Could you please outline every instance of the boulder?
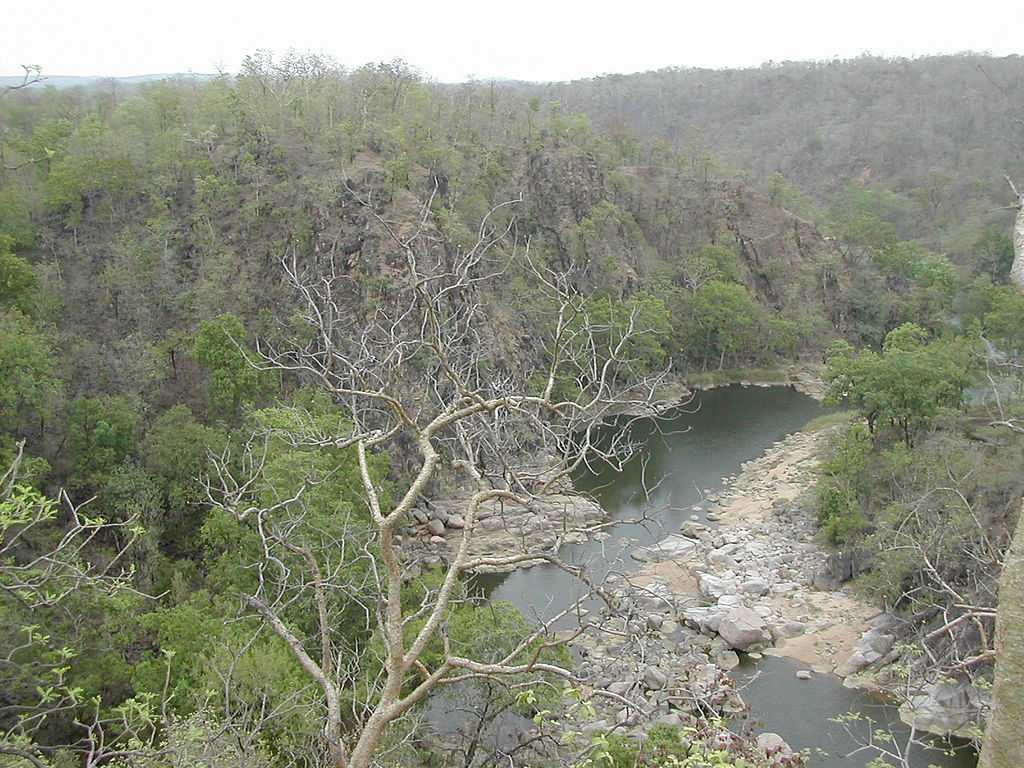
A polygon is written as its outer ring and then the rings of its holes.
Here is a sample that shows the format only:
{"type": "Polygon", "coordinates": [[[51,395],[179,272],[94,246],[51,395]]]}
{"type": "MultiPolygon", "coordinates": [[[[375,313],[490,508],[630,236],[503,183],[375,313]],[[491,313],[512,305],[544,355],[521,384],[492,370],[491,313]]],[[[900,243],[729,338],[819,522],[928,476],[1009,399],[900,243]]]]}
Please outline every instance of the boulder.
{"type": "Polygon", "coordinates": [[[740,662],[739,658],[735,651],[729,650],[725,650],[717,654],[715,658],[715,662],[717,666],[727,671],[731,670],[739,666],[740,662]]]}
{"type": "Polygon", "coordinates": [[[735,579],[727,579],[703,572],[698,572],[698,586],[701,594],[710,599],[717,599],[725,595],[732,595],[737,593],[737,585],[735,579]]]}
{"type": "Polygon", "coordinates": [[[620,696],[624,695],[633,687],[633,683],[629,681],[617,681],[611,683],[607,686],[607,690],[612,693],[620,696]]]}
{"type": "Polygon", "coordinates": [[[630,553],[633,559],[643,562],[650,560],[658,562],[683,558],[695,552],[698,542],[680,534],[673,534],[652,545],[639,548],[630,553]]]}
{"type": "Polygon", "coordinates": [[[770,644],[770,634],[762,617],[754,611],[743,606],[736,606],[728,609],[724,614],[719,622],[718,634],[735,650],[742,651],[761,650],[770,644]]]}
{"type": "Polygon", "coordinates": [[[431,519],[426,525],[426,529],[431,536],[440,537],[445,531],[445,527],[444,523],[437,519],[431,519]]]}
{"type": "Polygon", "coordinates": [[[740,586],[740,591],[745,594],[760,596],[767,594],[770,588],[768,583],[764,580],[755,578],[744,581],[740,586]]]}
{"type": "Polygon", "coordinates": [[[666,674],[656,667],[652,666],[646,666],[644,673],[644,685],[650,690],[661,690],[667,685],[668,681],[666,674]]]}
{"type": "Polygon", "coordinates": [[[757,735],[757,745],[768,757],[773,758],[778,757],[787,758],[793,755],[792,750],[782,737],[775,733],[771,732],[766,732],[757,735]]]}
{"type": "Polygon", "coordinates": [[[852,674],[856,674],[877,661],[890,652],[895,642],[895,636],[883,632],[878,629],[871,629],[861,635],[853,651],[846,661],[837,668],[837,674],[844,677],[852,674]]]}
{"type": "Polygon", "coordinates": [[[984,706],[980,692],[975,687],[964,681],[948,681],[925,685],[919,693],[913,696],[899,708],[900,720],[916,729],[941,736],[958,735],[965,736],[974,726],[983,725],[982,714],[984,706]]]}
{"type": "Polygon", "coordinates": [[[450,515],[447,520],[446,527],[457,530],[465,529],[465,519],[460,515],[450,515]]]}
{"type": "Polygon", "coordinates": [[[776,640],[783,639],[787,639],[799,636],[805,633],[807,625],[799,621],[788,621],[782,624],[774,626],[772,631],[776,640]]]}

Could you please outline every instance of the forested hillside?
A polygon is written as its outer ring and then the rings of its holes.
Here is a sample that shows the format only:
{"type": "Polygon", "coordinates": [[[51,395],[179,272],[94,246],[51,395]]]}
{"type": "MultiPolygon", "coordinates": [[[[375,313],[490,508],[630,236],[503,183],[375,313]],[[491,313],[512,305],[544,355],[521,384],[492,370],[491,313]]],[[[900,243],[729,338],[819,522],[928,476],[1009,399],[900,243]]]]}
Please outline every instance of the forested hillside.
{"type": "MultiPolygon", "coordinates": [[[[968,387],[984,379],[984,341],[1008,365],[1021,347],[1022,299],[1005,285],[1014,256],[1006,175],[1024,179],[1024,60],[971,56],[775,65],[746,71],[666,71],[559,84],[434,84],[400,61],[345,71],[318,57],[257,55],[235,76],[68,89],[38,87],[0,91],[0,590],[0,765],[101,765],[368,765],[379,747],[393,764],[436,764],[410,715],[444,675],[512,674],[501,706],[537,723],[536,755],[561,754],[560,737],[546,731],[555,690],[562,714],[583,708],[566,650],[510,609],[457,602],[470,553],[411,561],[416,542],[447,530],[423,510],[431,494],[475,491],[470,512],[447,520],[468,542],[477,507],[565,493],[569,474],[594,459],[625,463],[637,448],[626,438],[598,441],[596,425],[622,413],[653,414],[658,385],[721,370],[826,363],[832,401],[852,408],[858,421],[838,434],[815,500],[824,538],[877,564],[869,589],[889,606],[915,613],[913,631],[930,632],[959,594],[991,622],[1000,567],[1021,495],[1018,439],[965,406],[968,387]],[[930,540],[928,521],[902,526],[898,512],[948,486],[934,468],[942,464],[970,511],[934,501],[967,545],[930,540]],[[894,527],[943,568],[885,552],[894,527]],[[542,674],[541,694],[517,692],[527,673],[542,674]],[[162,745],[182,762],[162,762],[162,745]]],[[[990,677],[989,625],[942,648],[944,669],[990,677]]],[[[716,750],[722,701],[695,716],[705,758],[716,750]]],[[[630,766],[634,747],[612,739],[593,747],[588,759],[630,766]]],[[[502,551],[476,560],[477,567],[502,567],[527,558],[502,551]]],[[[661,757],[692,748],[662,733],[661,757]]],[[[737,739],[735,751],[761,766],[766,756],[737,739]]],[[[473,743],[457,764],[485,766],[473,743]]],[[[1000,421],[1017,425],[1012,397],[1000,421]]]]}
{"type": "Polygon", "coordinates": [[[989,224],[1006,222],[996,211],[1008,199],[1001,174],[1019,175],[1024,167],[1024,126],[1020,119],[1020,105],[1024,99],[1024,58],[993,58],[976,54],[894,60],[866,57],[849,61],[768,63],[757,69],[737,70],[672,69],[634,75],[611,75],[573,83],[532,87],[541,101],[555,100],[568,112],[581,112],[623,148],[631,148],[638,162],[660,163],[658,156],[641,153],[635,137],[658,138],[675,150],[700,146],[760,188],[784,195],[788,184],[809,196],[790,203],[825,212],[842,201],[835,197],[848,184],[890,192],[877,209],[904,237],[915,237],[959,260],[969,260],[973,246],[989,224]]]}

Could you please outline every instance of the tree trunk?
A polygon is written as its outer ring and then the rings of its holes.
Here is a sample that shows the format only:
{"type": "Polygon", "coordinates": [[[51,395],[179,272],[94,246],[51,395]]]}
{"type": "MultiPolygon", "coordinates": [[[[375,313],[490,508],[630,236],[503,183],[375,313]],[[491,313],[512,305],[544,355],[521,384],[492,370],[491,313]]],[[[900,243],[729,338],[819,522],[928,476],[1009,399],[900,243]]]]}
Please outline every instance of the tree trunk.
{"type": "Polygon", "coordinates": [[[1010,282],[1017,287],[1017,291],[1024,291],[1024,195],[1018,197],[1017,204],[1017,217],[1014,221],[1014,264],[1010,269],[1010,282]]]}
{"type": "Polygon", "coordinates": [[[1024,721],[1024,512],[1018,521],[1014,537],[1006,554],[1000,585],[995,643],[996,647],[995,679],[992,694],[992,708],[978,768],[1019,768],[1024,765],[1024,739],[1021,735],[1021,725],[1024,721]]]}
{"type": "MultiPolygon", "coordinates": [[[[995,637],[996,659],[992,697],[992,709],[979,762],[978,768],[1019,768],[1024,765],[1024,740],[1021,736],[1021,725],[1024,721],[1024,509],[1005,557],[1000,583],[995,637]]],[[[1014,259],[1010,276],[1011,283],[1024,293],[1024,196],[1019,195],[1011,181],[1011,186],[1018,197],[1018,208],[1013,231],[1014,259]]]]}

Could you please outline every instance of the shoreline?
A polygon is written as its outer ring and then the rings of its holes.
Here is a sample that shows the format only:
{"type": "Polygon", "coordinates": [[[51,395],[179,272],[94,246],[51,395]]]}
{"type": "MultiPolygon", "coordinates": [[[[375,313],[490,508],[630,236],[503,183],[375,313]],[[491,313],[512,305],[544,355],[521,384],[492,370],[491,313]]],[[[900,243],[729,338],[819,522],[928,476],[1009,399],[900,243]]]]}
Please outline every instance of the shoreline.
{"type": "Polygon", "coordinates": [[[760,368],[713,371],[696,374],[690,378],[681,377],[682,384],[691,391],[706,391],[735,385],[767,388],[777,386],[790,387],[821,402],[825,394],[825,384],[821,377],[823,366],[817,364],[803,363],[777,368],[760,368]]]}
{"type": "MultiPolygon", "coordinates": [[[[814,433],[795,432],[770,447],[760,456],[744,464],[736,476],[726,478],[724,490],[712,496],[706,518],[714,527],[693,519],[682,525],[682,533],[698,542],[692,554],[642,566],[633,577],[638,585],[648,588],[658,584],[680,598],[713,603],[735,597],[762,618],[772,637],[772,644],[761,652],[791,658],[819,673],[837,673],[855,651],[860,638],[880,611],[848,588],[820,589],[830,553],[816,541],[816,527],[811,513],[801,501],[813,478],[823,441],[831,430],[814,433]]],[[[700,628],[702,615],[698,610],[690,613],[690,622],[700,628]]]]}

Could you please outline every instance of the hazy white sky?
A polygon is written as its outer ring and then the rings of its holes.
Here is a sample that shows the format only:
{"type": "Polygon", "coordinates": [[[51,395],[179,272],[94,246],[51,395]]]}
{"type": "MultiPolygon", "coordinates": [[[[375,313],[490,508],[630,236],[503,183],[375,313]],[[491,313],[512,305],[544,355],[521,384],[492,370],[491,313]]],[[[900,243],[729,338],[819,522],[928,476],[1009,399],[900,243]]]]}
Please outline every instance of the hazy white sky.
{"type": "Polygon", "coordinates": [[[753,66],[768,60],[846,58],[868,52],[886,55],[913,55],[974,50],[999,54],[1024,53],[1024,5],[1018,0],[710,0],[508,0],[325,0],[160,0],[10,0],[0,12],[3,44],[0,48],[0,74],[18,74],[21,64],[40,64],[49,74],[118,76],[177,71],[236,71],[243,56],[257,49],[313,51],[330,54],[345,65],[402,57],[437,80],[497,77],[544,80],[570,79],[614,72],[632,72],[669,66],[753,66]]]}

